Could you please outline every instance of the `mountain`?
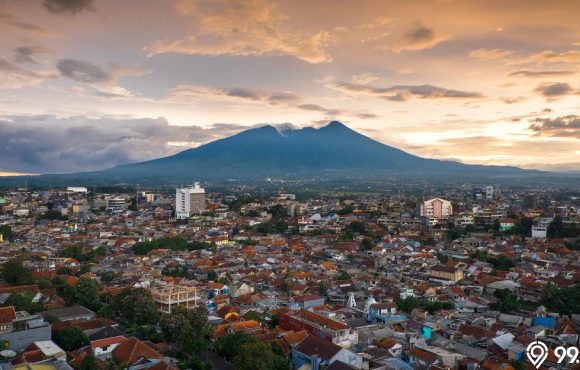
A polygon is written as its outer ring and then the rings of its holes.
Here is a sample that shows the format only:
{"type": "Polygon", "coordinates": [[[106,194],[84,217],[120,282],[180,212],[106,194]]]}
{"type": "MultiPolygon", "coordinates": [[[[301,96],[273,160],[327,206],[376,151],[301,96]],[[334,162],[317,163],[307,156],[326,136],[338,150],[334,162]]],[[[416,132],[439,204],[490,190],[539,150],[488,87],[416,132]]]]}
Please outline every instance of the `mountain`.
{"type": "Polygon", "coordinates": [[[129,179],[164,178],[190,180],[194,178],[259,178],[283,176],[296,177],[327,176],[355,176],[400,174],[429,176],[438,174],[451,173],[459,174],[473,172],[499,175],[525,171],[512,167],[478,166],[465,165],[455,162],[421,158],[373,140],[351,129],[339,122],[334,121],[318,129],[310,127],[294,130],[281,131],[270,125],[247,130],[230,137],[219,140],[167,157],[145,162],[120,166],[100,172],[118,180],[129,179]]]}
{"type": "Polygon", "coordinates": [[[515,167],[470,165],[449,161],[422,158],[376,141],[357,132],[336,120],[321,128],[308,127],[295,130],[289,129],[279,130],[269,125],[244,131],[230,137],[222,139],[166,157],[139,163],[123,165],[100,171],[63,175],[44,175],[31,178],[31,182],[82,184],[107,183],[187,183],[193,180],[260,179],[271,177],[352,179],[373,177],[380,178],[419,178],[438,181],[481,180],[531,177],[529,176],[551,177],[553,173],[523,170],[515,167]]]}

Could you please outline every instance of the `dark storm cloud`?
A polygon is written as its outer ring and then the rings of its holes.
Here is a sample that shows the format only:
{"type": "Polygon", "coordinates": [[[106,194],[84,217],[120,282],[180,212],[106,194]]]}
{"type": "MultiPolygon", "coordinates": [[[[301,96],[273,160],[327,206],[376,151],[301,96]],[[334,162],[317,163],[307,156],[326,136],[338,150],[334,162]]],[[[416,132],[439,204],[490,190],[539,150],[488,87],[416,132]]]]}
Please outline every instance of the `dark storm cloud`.
{"type": "Polygon", "coordinates": [[[329,86],[330,87],[344,92],[370,96],[373,96],[390,101],[406,101],[414,97],[426,99],[451,98],[480,98],[484,95],[478,92],[449,89],[431,85],[396,85],[384,88],[352,84],[350,83],[340,83],[329,86]]]}
{"type": "Polygon", "coordinates": [[[34,116],[11,116],[0,118],[0,159],[0,169],[38,173],[52,173],[82,171],[106,168],[120,164],[148,160],[168,155],[184,149],[239,132],[248,127],[234,124],[217,124],[204,128],[197,126],[171,126],[164,118],[150,119],[119,119],[107,118],[93,119],[81,116],[58,118],[51,115],[38,115],[34,116]],[[169,142],[180,142],[182,146],[170,146],[169,142]]]}
{"type": "Polygon", "coordinates": [[[571,137],[580,139],[580,116],[576,115],[568,115],[555,118],[537,118],[530,120],[531,124],[528,128],[533,131],[539,136],[564,137],[571,137]]]}
{"type": "Polygon", "coordinates": [[[108,82],[112,80],[112,75],[105,71],[100,67],[89,62],[75,59],[63,59],[57,62],[57,68],[62,76],[67,77],[80,82],[87,83],[91,83],[108,82]]]}
{"type": "Polygon", "coordinates": [[[546,84],[542,84],[535,88],[535,92],[543,96],[549,100],[554,100],[566,95],[570,95],[579,93],[567,83],[548,83],[546,84]]]}
{"type": "Polygon", "coordinates": [[[538,71],[534,71],[523,70],[519,71],[515,71],[509,74],[510,77],[520,77],[541,78],[546,77],[563,76],[572,75],[576,72],[571,70],[538,71]]]}
{"type": "Polygon", "coordinates": [[[43,5],[49,12],[57,14],[61,14],[68,13],[75,14],[79,13],[83,11],[93,11],[92,0],[44,0],[43,5]]]}
{"type": "Polygon", "coordinates": [[[15,49],[14,61],[20,63],[24,63],[39,64],[34,58],[35,55],[41,54],[49,52],[49,49],[41,46],[35,45],[30,46],[22,46],[15,49]]]}

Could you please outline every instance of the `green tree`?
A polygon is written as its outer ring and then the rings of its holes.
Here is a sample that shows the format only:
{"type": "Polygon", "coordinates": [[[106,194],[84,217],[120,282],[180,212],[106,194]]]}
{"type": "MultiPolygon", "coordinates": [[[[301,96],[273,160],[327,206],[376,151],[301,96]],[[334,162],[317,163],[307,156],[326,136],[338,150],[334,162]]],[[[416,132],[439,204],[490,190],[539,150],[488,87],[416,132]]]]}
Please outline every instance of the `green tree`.
{"type": "Polygon", "coordinates": [[[287,360],[283,357],[275,353],[274,352],[270,343],[260,342],[254,342],[246,343],[240,346],[240,350],[233,361],[234,365],[237,370],[288,370],[288,365],[287,360]]]}
{"type": "Polygon", "coordinates": [[[345,271],[340,271],[339,276],[338,274],[337,280],[346,280],[351,279],[351,276],[345,271]]]}
{"type": "Polygon", "coordinates": [[[410,313],[415,309],[419,307],[420,307],[420,301],[414,297],[409,297],[405,299],[396,299],[395,301],[398,310],[408,313],[410,313]]]}
{"type": "Polygon", "coordinates": [[[32,314],[43,311],[43,307],[42,303],[38,302],[32,302],[32,297],[33,299],[35,293],[29,292],[20,294],[18,293],[12,293],[1,306],[4,307],[14,306],[16,311],[25,311],[32,314]]]}
{"type": "Polygon", "coordinates": [[[217,273],[213,270],[209,270],[207,276],[208,281],[216,281],[218,278],[217,273]]]}
{"type": "Polygon", "coordinates": [[[78,370],[99,370],[99,368],[96,357],[93,355],[91,355],[90,354],[85,356],[79,365],[77,369],[78,370]]]}
{"type": "MultiPolygon", "coordinates": [[[[97,296],[99,289],[98,283],[94,280],[90,278],[86,277],[80,277],[77,281],[68,294],[68,298],[67,303],[72,305],[77,304],[90,308],[98,308],[97,296]]],[[[65,296],[65,301],[67,298],[65,296]]]]}
{"type": "Polygon", "coordinates": [[[239,353],[243,345],[248,343],[252,343],[256,341],[255,337],[242,331],[238,331],[218,338],[214,343],[214,347],[218,355],[231,362],[239,353]]]}
{"type": "Polygon", "coordinates": [[[508,289],[495,290],[494,293],[495,298],[496,297],[497,301],[492,307],[504,313],[508,313],[516,311],[521,309],[521,302],[518,300],[517,295],[508,289]]]}
{"type": "Polygon", "coordinates": [[[61,252],[61,256],[64,257],[70,258],[74,258],[80,261],[84,260],[83,255],[83,249],[81,246],[77,245],[73,245],[68,247],[61,252]]]}
{"type": "Polygon", "coordinates": [[[72,351],[80,348],[90,343],[89,339],[80,328],[76,326],[73,326],[68,328],[64,328],[56,331],[53,335],[53,339],[60,347],[66,351],[72,351]]]}
{"type": "Polygon", "coordinates": [[[5,263],[2,267],[2,276],[5,281],[10,284],[15,285],[24,285],[32,283],[31,272],[28,268],[24,267],[20,258],[12,258],[5,263]]]}
{"type": "Polygon", "coordinates": [[[191,353],[198,354],[206,348],[208,344],[208,340],[211,330],[208,321],[207,313],[205,309],[200,307],[189,310],[182,307],[178,306],[169,314],[162,315],[160,322],[161,329],[164,337],[167,342],[178,345],[184,353],[191,353]]]}
{"type": "Polygon", "coordinates": [[[144,288],[124,288],[115,298],[112,305],[117,309],[124,321],[130,323],[135,323],[139,325],[149,324],[154,325],[158,323],[159,317],[159,313],[155,302],[149,290],[144,288]]]}
{"type": "Polygon", "coordinates": [[[448,256],[444,254],[441,251],[437,251],[437,252],[436,256],[439,261],[439,262],[444,263],[448,262],[449,258],[448,256]]]}
{"type": "Polygon", "coordinates": [[[318,285],[318,289],[322,295],[326,295],[328,291],[328,289],[323,281],[320,281],[318,285]]]}
{"type": "Polygon", "coordinates": [[[364,238],[359,248],[360,251],[366,251],[372,249],[374,246],[374,244],[370,238],[364,238]]]}

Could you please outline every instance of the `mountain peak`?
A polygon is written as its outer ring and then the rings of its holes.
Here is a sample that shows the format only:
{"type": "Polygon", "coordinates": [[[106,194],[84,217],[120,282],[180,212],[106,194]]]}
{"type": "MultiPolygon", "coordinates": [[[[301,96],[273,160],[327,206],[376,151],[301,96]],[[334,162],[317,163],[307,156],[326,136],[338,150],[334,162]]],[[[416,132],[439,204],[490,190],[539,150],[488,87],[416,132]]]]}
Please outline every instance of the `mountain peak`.
{"type": "Polygon", "coordinates": [[[321,128],[322,129],[334,129],[332,130],[344,129],[351,130],[347,126],[342,123],[338,121],[331,121],[329,124],[321,128]]]}

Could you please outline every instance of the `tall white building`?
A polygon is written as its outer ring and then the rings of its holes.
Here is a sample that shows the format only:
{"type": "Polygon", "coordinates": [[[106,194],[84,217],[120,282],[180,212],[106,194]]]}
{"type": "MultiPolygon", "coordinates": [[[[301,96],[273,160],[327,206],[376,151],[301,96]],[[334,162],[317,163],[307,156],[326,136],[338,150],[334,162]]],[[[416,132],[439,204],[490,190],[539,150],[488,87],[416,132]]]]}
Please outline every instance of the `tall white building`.
{"type": "Polygon", "coordinates": [[[198,214],[205,210],[205,190],[200,186],[199,182],[195,182],[194,185],[186,188],[180,188],[176,189],[176,196],[175,211],[177,219],[186,219],[195,214],[198,214]]]}
{"type": "Polygon", "coordinates": [[[422,202],[420,205],[420,216],[436,219],[446,219],[452,215],[452,206],[451,202],[440,198],[435,198],[422,202]]]}

